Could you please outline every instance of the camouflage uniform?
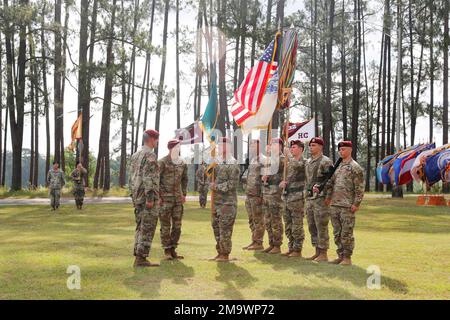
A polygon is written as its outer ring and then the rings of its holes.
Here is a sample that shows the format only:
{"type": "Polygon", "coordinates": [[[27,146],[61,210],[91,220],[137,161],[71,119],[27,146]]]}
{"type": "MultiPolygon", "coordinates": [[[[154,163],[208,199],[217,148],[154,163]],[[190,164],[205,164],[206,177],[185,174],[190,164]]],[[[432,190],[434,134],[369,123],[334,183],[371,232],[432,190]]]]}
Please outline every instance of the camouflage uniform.
{"type": "Polygon", "coordinates": [[[341,163],[332,177],[327,184],[328,193],[327,197],[331,202],[331,219],[333,227],[334,239],[337,249],[338,256],[350,258],[353,252],[354,244],[353,230],[355,225],[355,215],[351,210],[352,205],[359,207],[364,195],[364,177],[363,170],[359,164],[353,160],[345,163],[341,163]]]}
{"type": "Polygon", "coordinates": [[[262,197],[262,190],[261,171],[262,165],[257,157],[256,157],[250,161],[245,180],[246,190],[246,200],[245,204],[248,215],[249,226],[252,234],[252,242],[258,245],[262,245],[265,230],[264,221],[264,217],[262,207],[263,198],[262,197]]]}
{"type": "Polygon", "coordinates": [[[129,186],[135,210],[136,226],[134,251],[134,255],[145,258],[148,257],[151,245],[154,235],[158,219],[159,211],[158,200],[159,202],[159,168],[156,155],[151,148],[143,145],[142,149],[133,154],[131,158],[130,171],[129,186]],[[154,206],[150,209],[146,208],[146,202],[153,202],[154,206]]]}
{"type": "Polygon", "coordinates": [[[65,185],[65,181],[64,172],[60,169],[59,168],[56,172],[52,169],[50,169],[47,175],[47,183],[49,190],[49,194],[51,202],[51,207],[55,209],[59,207],[60,203],[61,190],[64,185],[65,185]]]}
{"type": "Polygon", "coordinates": [[[277,173],[269,172],[270,161],[273,161],[272,157],[265,162],[265,166],[263,170],[263,175],[268,175],[269,177],[267,183],[263,184],[263,208],[265,225],[268,235],[270,247],[279,247],[282,245],[283,231],[282,215],[281,211],[283,202],[281,196],[282,191],[278,184],[283,180],[284,162],[284,157],[281,153],[276,161],[278,163],[272,163],[272,166],[278,166],[277,173]]]}
{"type": "Polygon", "coordinates": [[[187,165],[180,159],[178,163],[174,163],[169,155],[158,161],[158,163],[160,170],[160,194],[162,201],[162,205],[159,213],[161,228],[161,242],[164,249],[169,249],[177,247],[181,232],[182,219],[183,213],[183,204],[182,200],[186,196],[188,180],[187,169],[187,165]]]}
{"type": "Polygon", "coordinates": [[[215,186],[212,219],[212,226],[216,242],[216,249],[219,255],[229,255],[232,248],[232,234],[237,212],[237,188],[239,181],[239,177],[240,171],[239,166],[234,158],[231,158],[226,161],[220,159],[216,161],[217,165],[214,169],[214,178],[215,186]]]}
{"type": "Polygon", "coordinates": [[[290,252],[296,251],[297,252],[301,251],[305,237],[303,225],[304,209],[304,199],[303,194],[306,176],[305,173],[305,161],[302,157],[299,161],[292,157],[289,157],[288,161],[287,176],[287,185],[283,199],[284,200],[283,207],[283,216],[285,227],[285,234],[288,240],[288,248],[290,252]]]}
{"type": "Polygon", "coordinates": [[[196,173],[197,183],[198,184],[199,200],[200,205],[203,209],[205,207],[207,202],[208,188],[208,178],[207,178],[205,173],[206,169],[206,165],[202,164],[198,169],[196,173]]]}
{"type": "MultiPolygon", "coordinates": [[[[330,217],[330,210],[325,204],[326,189],[319,194],[314,193],[312,196],[308,194],[306,199],[306,213],[309,232],[310,232],[312,245],[316,248],[326,250],[329,248],[329,240],[328,225],[330,217]]],[[[306,163],[306,184],[307,192],[309,193],[312,188],[315,184],[323,182],[324,175],[333,165],[332,161],[327,157],[323,155],[318,156],[320,157],[308,159],[306,163]]]]}
{"type": "Polygon", "coordinates": [[[74,185],[73,186],[72,193],[74,196],[77,207],[81,207],[83,204],[85,193],[85,191],[84,180],[87,174],[87,170],[84,168],[80,169],[82,170],[74,169],[72,173],[71,172],[71,177],[73,181],[74,185]]]}

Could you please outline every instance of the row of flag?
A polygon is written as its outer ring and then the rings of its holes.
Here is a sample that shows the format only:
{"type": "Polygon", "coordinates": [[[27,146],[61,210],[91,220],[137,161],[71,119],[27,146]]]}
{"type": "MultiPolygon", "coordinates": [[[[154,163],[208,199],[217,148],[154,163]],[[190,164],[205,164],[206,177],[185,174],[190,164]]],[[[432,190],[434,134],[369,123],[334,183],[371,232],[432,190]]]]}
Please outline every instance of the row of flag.
{"type": "Polygon", "coordinates": [[[405,149],[393,155],[389,155],[379,162],[376,173],[379,182],[386,184],[404,185],[409,183],[414,180],[431,186],[440,181],[446,182],[450,182],[450,143],[437,148],[434,142],[429,144],[419,144],[405,149]]]}

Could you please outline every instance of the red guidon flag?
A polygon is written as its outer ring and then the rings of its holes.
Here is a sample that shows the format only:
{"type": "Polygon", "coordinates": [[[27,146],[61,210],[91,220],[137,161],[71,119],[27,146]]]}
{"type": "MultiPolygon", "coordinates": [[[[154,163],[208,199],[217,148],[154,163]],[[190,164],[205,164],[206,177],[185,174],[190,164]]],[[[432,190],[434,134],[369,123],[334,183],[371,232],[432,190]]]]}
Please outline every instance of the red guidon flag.
{"type": "Polygon", "coordinates": [[[289,123],[288,131],[288,135],[289,141],[298,140],[300,140],[304,142],[309,140],[313,138],[315,135],[315,119],[313,118],[307,121],[296,123],[289,123]]]}

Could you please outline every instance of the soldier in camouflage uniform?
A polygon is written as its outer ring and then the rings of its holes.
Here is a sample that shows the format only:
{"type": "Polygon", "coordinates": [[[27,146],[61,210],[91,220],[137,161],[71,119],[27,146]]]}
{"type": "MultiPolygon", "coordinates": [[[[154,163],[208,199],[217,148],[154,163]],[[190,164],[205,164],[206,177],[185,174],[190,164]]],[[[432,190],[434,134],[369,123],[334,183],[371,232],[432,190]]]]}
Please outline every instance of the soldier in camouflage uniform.
{"type": "Polygon", "coordinates": [[[178,255],[176,251],[180,237],[183,213],[183,205],[186,200],[187,187],[188,181],[187,166],[179,156],[180,152],[180,140],[172,140],[168,142],[169,154],[160,160],[158,162],[160,170],[160,189],[161,205],[159,217],[161,226],[160,231],[162,245],[164,249],[164,253],[167,260],[178,259],[183,259],[183,256],[178,255]]]}
{"type": "Polygon", "coordinates": [[[85,194],[85,191],[84,180],[87,174],[87,171],[82,165],[79,161],[77,161],[76,166],[76,168],[72,171],[71,176],[72,179],[74,184],[73,187],[72,192],[74,196],[77,209],[81,210],[82,208],[83,203],[85,194]]]}
{"type": "Polygon", "coordinates": [[[210,188],[214,193],[212,220],[212,226],[216,242],[216,248],[218,255],[210,260],[221,262],[228,262],[230,253],[232,249],[232,234],[237,212],[237,188],[239,181],[240,170],[236,160],[231,154],[231,142],[226,138],[222,138],[219,144],[219,156],[216,160],[216,165],[213,170],[214,179],[210,184],[210,188]]]}
{"type": "Polygon", "coordinates": [[[263,165],[260,161],[259,152],[259,140],[251,140],[249,147],[249,166],[247,170],[247,174],[244,179],[246,187],[246,199],[245,204],[248,215],[249,225],[252,235],[252,242],[247,246],[242,249],[246,250],[263,250],[263,240],[265,228],[264,223],[264,217],[262,209],[262,204],[263,200],[262,193],[262,189],[261,170],[263,165]]]}
{"type": "Polygon", "coordinates": [[[263,184],[263,208],[265,225],[269,240],[269,247],[262,252],[273,254],[277,254],[281,253],[281,249],[283,234],[283,228],[281,208],[283,203],[281,197],[282,190],[279,186],[283,178],[284,166],[284,156],[282,152],[283,148],[283,139],[275,138],[271,140],[270,151],[270,157],[263,162],[264,164],[262,180],[263,184]]]}
{"type": "Polygon", "coordinates": [[[199,201],[201,208],[205,208],[207,203],[208,187],[208,179],[206,175],[206,168],[207,168],[205,163],[202,163],[199,167],[196,173],[197,182],[199,195],[199,201]]]}
{"type": "Polygon", "coordinates": [[[307,259],[319,262],[328,262],[327,251],[329,247],[329,240],[328,225],[330,217],[330,212],[329,207],[325,205],[326,189],[319,193],[313,192],[314,186],[323,182],[325,175],[333,165],[332,161],[327,157],[323,155],[323,139],[316,137],[310,140],[309,145],[311,153],[311,158],[306,161],[306,190],[307,194],[306,203],[306,213],[309,231],[311,235],[312,246],[316,249],[315,254],[307,259]]]}
{"type": "Polygon", "coordinates": [[[338,257],[331,263],[345,265],[351,265],[351,258],[354,247],[354,241],[353,232],[355,224],[355,214],[358,210],[362,201],[364,193],[364,177],[363,170],[359,164],[351,158],[352,150],[352,145],[351,141],[343,141],[338,144],[339,153],[343,160],[332,177],[327,184],[329,191],[327,194],[326,204],[331,206],[331,219],[333,227],[334,239],[337,249],[337,253],[338,257]]]}
{"type": "Polygon", "coordinates": [[[60,205],[61,190],[65,184],[65,179],[64,175],[65,175],[63,171],[59,169],[59,164],[56,160],[53,164],[53,168],[48,171],[47,176],[47,183],[49,190],[49,195],[50,197],[52,210],[58,209],[60,205]]]}
{"type": "Polygon", "coordinates": [[[288,158],[286,182],[285,180],[280,183],[280,187],[285,190],[283,200],[283,216],[285,227],[285,234],[288,240],[288,251],[282,254],[289,257],[302,257],[301,253],[304,239],[305,237],[303,225],[304,209],[304,199],[303,194],[306,176],[305,175],[305,161],[303,158],[304,144],[300,140],[291,141],[290,148],[291,155],[288,158]]]}
{"type": "Polygon", "coordinates": [[[159,134],[156,130],[146,130],[143,135],[144,145],[140,150],[133,154],[131,158],[129,184],[130,191],[135,211],[136,224],[134,254],[135,258],[134,267],[146,267],[159,266],[159,264],[152,263],[147,260],[153,239],[159,215],[159,184],[160,178],[157,157],[153,151],[153,149],[158,146],[159,134]]]}

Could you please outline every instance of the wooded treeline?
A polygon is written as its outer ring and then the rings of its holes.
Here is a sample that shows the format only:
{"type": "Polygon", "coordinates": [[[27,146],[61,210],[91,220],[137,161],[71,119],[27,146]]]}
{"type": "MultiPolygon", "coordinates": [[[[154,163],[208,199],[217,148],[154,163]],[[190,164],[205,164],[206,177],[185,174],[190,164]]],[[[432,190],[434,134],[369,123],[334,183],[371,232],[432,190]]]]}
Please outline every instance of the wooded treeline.
{"type": "MultiPolygon", "coordinates": [[[[448,30],[449,0],[383,0],[305,0],[300,7],[290,0],[57,0],[51,1],[3,0],[0,11],[0,184],[5,185],[5,170],[11,170],[11,190],[22,189],[22,156],[24,136],[31,141],[28,184],[32,187],[38,186],[39,154],[44,154],[47,172],[53,159],[60,161],[62,168],[66,167],[65,150],[70,141],[64,141],[66,109],[65,92],[68,85],[77,91],[77,112],[83,116],[83,136],[78,155],[85,167],[89,168],[90,133],[97,129],[100,133],[92,188],[108,190],[111,186],[111,157],[118,158],[120,164],[118,184],[122,187],[126,185],[127,158],[142,144],[141,133],[144,128],[163,129],[164,110],[175,108],[177,128],[199,119],[209,94],[213,73],[217,75],[219,102],[221,113],[217,127],[224,132],[236,128],[228,112],[230,99],[250,68],[280,28],[296,27],[299,34],[298,70],[294,87],[291,112],[317,119],[317,131],[325,139],[325,154],[336,157],[336,143],[342,139],[352,139],[354,147],[354,157],[366,167],[366,189],[381,190],[382,186],[375,181],[374,169],[379,160],[396,151],[396,131],[400,130],[402,147],[418,143],[416,128],[418,119],[425,116],[429,122],[428,141],[436,141],[435,127],[442,127],[442,142],[448,144],[448,30]],[[7,168],[5,158],[7,145],[12,146],[12,166],[7,168]],[[192,110],[192,120],[182,120],[181,111],[187,107],[192,110]],[[94,126],[90,120],[93,113],[101,113],[101,123],[94,126]],[[176,73],[166,75],[167,63],[175,64],[176,73]],[[175,61],[168,61],[168,53],[175,49],[175,61]],[[168,77],[175,78],[174,86],[168,86],[168,77]],[[45,138],[40,137],[41,127],[45,129],[45,138]],[[380,52],[374,61],[372,52],[380,52]],[[289,10],[294,5],[300,10],[289,10]]],[[[284,113],[276,111],[273,118],[273,128],[280,128],[286,117],[284,113]]]]}

